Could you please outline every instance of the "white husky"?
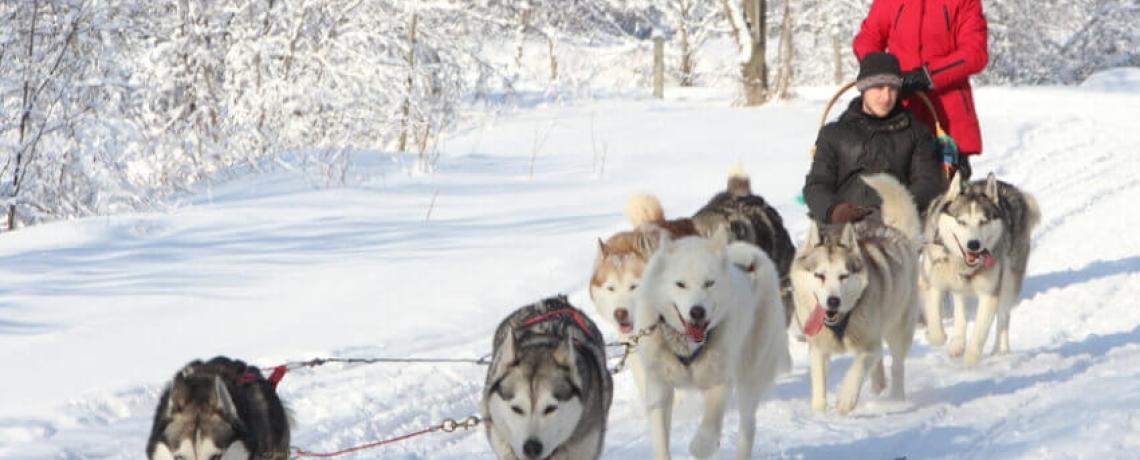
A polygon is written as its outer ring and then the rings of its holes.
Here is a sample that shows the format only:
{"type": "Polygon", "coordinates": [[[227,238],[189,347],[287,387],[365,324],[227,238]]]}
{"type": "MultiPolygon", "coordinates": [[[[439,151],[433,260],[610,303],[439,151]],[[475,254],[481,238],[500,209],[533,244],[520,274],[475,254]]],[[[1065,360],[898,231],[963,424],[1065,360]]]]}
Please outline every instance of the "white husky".
{"type": "Polygon", "coordinates": [[[919,216],[913,200],[907,190],[891,176],[878,174],[862,178],[882,197],[881,224],[873,216],[857,224],[847,224],[821,229],[813,222],[810,227],[808,241],[798,251],[790,272],[797,315],[809,342],[812,390],[811,407],[818,412],[826,409],[826,379],[831,353],[854,353],[854,361],[844,379],[838,396],[837,407],[840,414],[847,414],[855,408],[867,372],[872,372],[872,388],[877,393],[886,388],[882,358],[882,343],[886,340],[892,356],[891,397],[904,398],[904,361],[912,343],[918,314],[918,256],[919,216]]]}
{"type": "Polygon", "coordinates": [[[963,185],[956,174],[946,193],[933,201],[927,212],[922,281],[926,294],[927,339],[933,345],[941,345],[947,340],[941,322],[941,301],[946,290],[951,292],[954,305],[954,335],[948,347],[949,355],[956,356],[964,354],[964,363],[973,364],[978,362],[989,335],[992,322],[997,317],[997,337],[993,351],[999,353],[1008,352],[1010,311],[1020,291],[1030,250],[1031,231],[1040,219],[1040,212],[1035,198],[1011,185],[1000,181],[991,172],[986,179],[963,185]],[[972,339],[967,345],[966,336],[966,295],[979,298],[972,339]]]}
{"type": "Polygon", "coordinates": [[[676,240],[662,239],[645,269],[635,303],[635,327],[648,333],[639,343],[640,362],[645,378],[644,400],[649,418],[649,427],[655,459],[669,458],[669,438],[674,390],[678,388],[702,389],[705,408],[699,428],[688,449],[697,458],[709,458],[719,447],[725,407],[730,394],[735,390],[740,419],[740,436],[737,441],[736,458],[749,458],[755,434],[755,412],[761,398],[771,386],[778,373],[789,366],[785,314],[779,291],[779,280],[775,266],[764,253],[743,243],[729,245],[727,231],[722,228],[710,238],[690,236],[676,240]]]}

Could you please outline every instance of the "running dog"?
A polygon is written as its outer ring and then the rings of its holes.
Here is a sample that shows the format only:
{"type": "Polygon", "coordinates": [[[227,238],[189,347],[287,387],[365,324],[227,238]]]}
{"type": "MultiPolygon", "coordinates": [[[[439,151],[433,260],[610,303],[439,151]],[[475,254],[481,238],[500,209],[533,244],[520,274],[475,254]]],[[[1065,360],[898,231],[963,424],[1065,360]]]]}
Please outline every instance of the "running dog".
{"type": "Polygon", "coordinates": [[[821,412],[827,409],[826,392],[827,372],[831,354],[852,352],[854,360],[842,383],[837,400],[837,412],[845,415],[855,409],[866,373],[872,372],[872,390],[878,394],[886,388],[886,379],[882,361],[882,343],[886,341],[891,353],[891,397],[904,398],[904,363],[913,339],[918,313],[918,239],[920,231],[920,219],[912,197],[900,183],[889,175],[879,174],[862,178],[882,197],[881,215],[872,216],[858,223],[822,228],[812,222],[806,244],[799,249],[791,268],[791,280],[797,316],[809,345],[812,392],[811,407],[821,412]]]}
{"type": "Polygon", "coordinates": [[[709,458],[719,447],[725,409],[730,394],[735,391],[740,424],[735,456],[739,459],[750,457],[755,434],[755,415],[759,402],[780,372],[788,367],[788,341],[776,267],[767,255],[745,243],[730,246],[728,228],[720,228],[711,237],[689,236],[675,240],[662,238],[645,268],[635,302],[635,325],[644,335],[638,343],[639,363],[645,378],[643,397],[649,418],[649,430],[655,459],[669,459],[669,441],[675,389],[692,388],[702,390],[705,409],[698,431],[689,444],[689,453],[698,458],[709,458]]]}
{"type": "Polygon", "coordinates": [[[928,342],[933,345],[942,345],[947,341],[942,322],[941,307],[944,293],[950,291],[954,306],[954,334],[947,348],[950,356],[962,356],[966,364],[974,364],[979,361],[996,315],[997,338],[993,349],[994,353],[1008,353],[1010,311],[1020,293],[1025,276],[1031,241],[1031,232],[1040,220],[1040,211],[1035,198],[1012,185],[998,180],[991,172],[986,179],[963,185],[956,174],[947,192],[933,201],[928,208],[925,226],[921,284],[925,292],[925,308],[928,342]],[[966,336],[966,296],[977,297],[978,303],[973,334],[969,343],[966,336]]]}

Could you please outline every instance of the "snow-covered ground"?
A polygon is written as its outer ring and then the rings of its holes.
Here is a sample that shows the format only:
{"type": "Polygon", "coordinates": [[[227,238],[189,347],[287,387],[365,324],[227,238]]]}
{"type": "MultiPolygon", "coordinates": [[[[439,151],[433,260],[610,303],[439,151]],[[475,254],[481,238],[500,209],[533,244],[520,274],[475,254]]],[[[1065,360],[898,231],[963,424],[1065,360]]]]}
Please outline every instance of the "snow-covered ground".
{"type": "MultiPolygon", "coordinates": [[[[619,99],[517,110],[448,138],[433,175],[411,176],[413,158],[363,152],[354,155],[354,175],[343,188],[316,188],[300,173],[280,173],[216,186],[173,211],[52,223],[0,236],[0,458],[132,459],[142,457],[157,396],[174,371],[192,359],[224,354],[265,365],[320,356],[478,358],[489,351],[492,329],[509,310],[559,291],[592,313],[585,287],[598,239],[625,227],[621,205],[633,191],[656,192],[671,215],[690,214],[719,189],[732,162],[743,161],[757,191],[777,206],[798,243],[807,227],[804,207],[796,203],[822,102],[832,89],[803,89],[797,101],[751,109],[730,107],[728,96],[704,91],[672,92],[666,101],[619,99]]],[[[1134,458],[1140,447],[1140,270],[1140,215],[1134,204],[1140,201],[1140,69],[1117,69],[1074,88],[982,88],[976,93],[987,148],[974,171],[990,171],[1036,195],[1043,210],[1024,291],[1011,321],[1012,352],[968,369],[918,336],[908,362],[908,402],[870,398],[848,417],[810,411],[805,344],[793,343],[794,368],[760,407],[755,458],[1134,458]]],[[[363,366],[331,365],[287,374],[279,390],[295,414],[293,444],[314,451],[334,450],[422,429],[445,418],[475,414],[485,368],[471,364],[378,364],[363,366]]],[[[650,455],[644,420],[629,375],[619,374],[604,458],[646,458],[650,455]]],[[[473,432],[431,434],[348,458],[488,458],[490,453],[481,429],[473,432]]],[[[699,416],[698,398],[685,398],[676,413],[672,451],[684,459],[699,416]]],[[[730,412],[720,458],[730,453],[737,415],[730,412]]],[[[830,395],[850,361],[845,357],[834,364],[830,395]]]]}

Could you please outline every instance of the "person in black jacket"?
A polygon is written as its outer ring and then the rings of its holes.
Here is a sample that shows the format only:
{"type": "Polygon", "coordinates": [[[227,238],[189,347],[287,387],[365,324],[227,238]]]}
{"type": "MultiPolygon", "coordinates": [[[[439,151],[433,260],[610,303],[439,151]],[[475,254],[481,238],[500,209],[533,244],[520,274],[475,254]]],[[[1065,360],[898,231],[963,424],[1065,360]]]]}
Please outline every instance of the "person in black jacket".
{"type": "Polygon", "coordinates": [[[861,174],[890,173],[911,191],[921,215],[929,202],[946,188],[940,165],[941,159],[936,152],[933,137],[928,128],[897,103],[902,77],[897,57],[885,52],[871,52],[861,61],[856,86],[862,94],[853,100],[837,121],[827,124],[820,130],[816,143],[816,152],[802,192],[811,217],[821,224],[859,221],[874,211],[880,203],[878,195],[860,179],[861,174]]]}

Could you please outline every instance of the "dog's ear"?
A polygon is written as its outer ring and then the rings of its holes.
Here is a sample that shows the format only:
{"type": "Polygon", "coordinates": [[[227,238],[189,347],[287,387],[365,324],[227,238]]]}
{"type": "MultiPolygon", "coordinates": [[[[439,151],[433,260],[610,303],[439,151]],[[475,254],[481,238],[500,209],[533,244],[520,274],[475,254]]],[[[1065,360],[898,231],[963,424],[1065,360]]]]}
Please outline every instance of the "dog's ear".
{"type": "Polygon", "coordinates": [[[851,250],[856,252],[859,250],[858,243],[858,239],[855,228],[855,225],[851,223],[845,223],[843,226],[841,240],[841,245],[851,250]]]}
{"type": "Polygon", "coordinates": [[[821,245],[822,239],[819,227],[814,219],[810,221],[806,246],[810,248],[816,247],[821,245]]]}
{"type": "Polygon", "coordinates": [[[558,346],[554,352],[553,357],[556,363],[567,367],[572,380],[576,386],[581,387],[577,365],[576,354],[573,339],[568,335],[558,346]]]}
{"type": "Polygon", "coordinates": [[[711,249],[718,253],[723,253],[729,242],[729,230],[727,225],[720,225],[713,233],[709,240],[711,249]]]}
{"type": "Polygon", "coordinates": [[[951,200],[957,197],[962,191],[963,186],[961,176],[959,171],[955,171],[951,179],[951,181],[945,193],[946,200],[951,200]]]}
{"type": "Polygon", "coordinates": [[[239,420],[238,412],[226,385],[220,376],[215,375],[213,379],[214,388],[211,397],[211,405],[221,413],[229,420],[239,420]]]}
{"type": "Polygon", "coordinates": [[[596,256],[594,264],[594,268],[595,272],[603,263],[608,255],[608,247],[600,237],[598,240],[599,249],[596,256]]]}
{"type": "Polygon", "coordinates": [[[509,368],[513,365],[516,358],[516,342],[512,327],[506,327],[505,336],[502,342],[499,346],[500,356],[498,357],[494,371],[494,375],[504,375],[509,368]]]}
{"type": "Polygon", "coordinates": [[[985,189],[985,195],[989,198],[996,203],[998,202],[998,184],[996,176],[992,171],[987,176],[986,180],[985,189]]]}
{"type": "Polygon", "coordinates": [[[637,232],[636,244],[637,250],[646,260],[659,248],[661,240],[670,238],[666,231],[655,226],[647,226],[643,230],[637,232]]]}
{"type": "Polygon", "coordinates": [[[184,376],[185,372],[178,372],[175,376],[169,389],[165,407],[164,418],[170,418],[185,405],[189,396],[189,390],[184,376]]]}

